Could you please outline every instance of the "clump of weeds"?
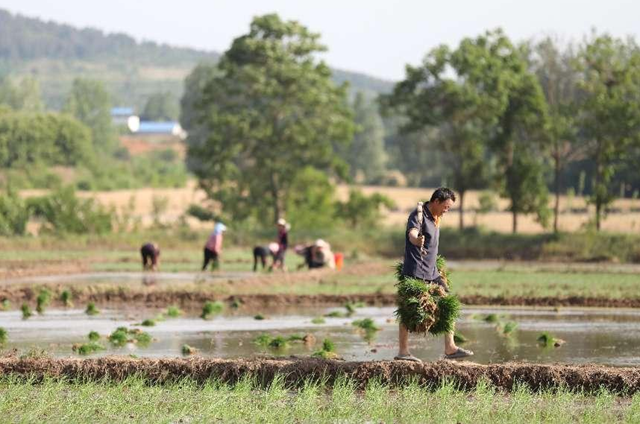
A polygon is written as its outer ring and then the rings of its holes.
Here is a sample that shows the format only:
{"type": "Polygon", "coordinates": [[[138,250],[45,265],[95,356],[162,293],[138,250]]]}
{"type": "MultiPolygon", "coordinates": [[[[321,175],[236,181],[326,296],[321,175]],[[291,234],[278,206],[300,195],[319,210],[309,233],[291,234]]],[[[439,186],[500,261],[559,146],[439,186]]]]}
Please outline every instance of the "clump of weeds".
{"type": "Polygon", "coordinates": [[[210,301],[206,301],[203,307],[202,313],[200,317],[203,319],[211,319],[215,315],[221,314],[224,309],[224,304],[219,301],[212,302],[210,301]]]}
{"type": "Polygon", "coordinates": [[[31,310],[31,309],[27,303],[23,303],[21,306],[22,318],[25,320],[31,317],[33,314],[31,310]]]}
{"type": "Polygon", "coordinates": [[[36,299],[36,310],[39,314],[43,314],[46,308],[49,304],[51,299],[51,294],[49,290],[45,288],[41,289],[36,299]]]}
{"type": "Polygon", "coordinates": [[[183,344],[181,350],[183,355],[188,356],[186,355],[191,355],[197,353],[198,349],[197,349],[194,347],[190,346],[187,344],[183,344]]]}
{"type": "Polygon", "coordinates": [[[102,345],[96,342],[90,342],[83,344],[79,345],[75,345],[72,347],[73,351],[77,351],[80,355],[87,355],[105,349],[102,345]]]}
{"type": "Polygon", "coordinates": [[[2,345],[6,343],[8,339],[8,333],[6,329],[2,327],[0,327],[0,345],[2,345]]]}
{"type": "Polygon", "coordinates": [[[179,317],[182,313],[182,311],[176,306],[169,306],[166,312],[166,315],[171,318],[175,318],[179,317]]]}
{"type": "Polygon", "coordinates": [[[316,324],[324,324],[326,322],[324,318],[322,317],[316,317],[311,320],[311,323],[316,324]]]}
{"type": "Polygon", "coordinates": [[[329,339],[324,339],[321,350],[317,351],[312,354],[313,357],[318,357],[326,359],[334,359],[338,357],[337,353],[335,351],[335,344],[329,339]]]}
{"type": "Polygon", "coordinates": [[[88,335],[88,339],[91,341],[95,342],[99,340],[100,339],[100,335],[98,332],[94,331],[90,331],[88,335]]]}
{"type": "Polygon", "coordinates": [[[94,302],[89,302],[86,307],[85,312],[86,314],[90,316],[94,316],[100,313],[100,312],[97,308],[94,302]]]}
{"type": "Polygon", "coordinates": [[[65,307],[72,307],[73,305],[72,298],[72,294],[70,290],[66,289],[61,292],[60,297],[60,301],[62,302],[65,307]]]}

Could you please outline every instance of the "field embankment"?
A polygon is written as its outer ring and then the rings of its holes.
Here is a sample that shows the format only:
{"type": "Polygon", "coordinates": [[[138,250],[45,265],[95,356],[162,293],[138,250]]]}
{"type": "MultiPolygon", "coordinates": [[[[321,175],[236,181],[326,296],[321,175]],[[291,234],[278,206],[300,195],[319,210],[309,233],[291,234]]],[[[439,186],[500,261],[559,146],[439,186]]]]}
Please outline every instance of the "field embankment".
{"type": "Polygon", "coordinates": [[[591,365],[546,365],[522,363],[483,365],[467,362],[440,361],[433,363],[414,363],[399,361],[352,362],[304,358],[278,359],[239,359],[233,360],[192,358],[188,359],[138,359],[119,357],[110,357],[94,359],[66,359],[1,357],[0,362],[0,376],[21,376],[37,381],[50,378],[84,382],[109,380],[122,381],[131,377],[139,377],[153,384],[171,383],[184,378],[200,383],[210,380],[234,384],[244,379],[251,379],[266,387],[277,378],[283,380],[287,387],[301,387],[308,381],[323,382],[330,387],[339,379],[350,379],[360,388],[364,388],[373,381],[390,386],[402,386],[415,383],[436,388],[448,382],[461,389],[472,390],[482,381],[488,382],[494,387],[508,392],[522,386],[537,391],[562,388],[593,393],[604,390],[625,395],[632,395],[640,391],[640,368],[621,368],[591,365]]]}

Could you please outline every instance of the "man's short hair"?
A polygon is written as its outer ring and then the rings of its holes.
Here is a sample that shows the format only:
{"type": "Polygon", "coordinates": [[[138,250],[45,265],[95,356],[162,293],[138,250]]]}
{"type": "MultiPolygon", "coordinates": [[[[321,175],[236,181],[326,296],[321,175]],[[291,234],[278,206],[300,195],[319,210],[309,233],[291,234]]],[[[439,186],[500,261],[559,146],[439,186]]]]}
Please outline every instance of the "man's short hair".
{"type": "Polygon", "coordinates": [[[441,203],[449,199],[450,199],[454,202],[456,201],[456,197],[455,193],[450,189],[445,187],[441,187],[437,189],[436,189],[432,195],[430,201],[432,202],[437,200],[440,204],[441,203]]]}

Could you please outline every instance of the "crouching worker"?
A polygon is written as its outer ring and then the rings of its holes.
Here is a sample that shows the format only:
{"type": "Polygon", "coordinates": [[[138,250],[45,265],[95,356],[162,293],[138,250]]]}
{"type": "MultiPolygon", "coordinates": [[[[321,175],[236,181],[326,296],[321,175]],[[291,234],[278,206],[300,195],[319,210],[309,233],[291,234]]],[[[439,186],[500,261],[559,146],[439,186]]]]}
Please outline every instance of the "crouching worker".
{"type": "Polygon", "coordinates": [[[203,272],[211,261],[212,263],[212,270],[217,270],[220,264],[219,264],[222,247],[223,238],[223,234],[227,229],[225,225],[221,223],[216,223],[213,230],[206,243],[204,249],[204,260],[202,270],[203,272]]]}
{"type": "Polygon", "coordinates": [[[309,245],[295,246],[295,252],[304,257],[305,263],[298,266],[298,269],[306,266],[311,269],[327,267],[331,269],[335,269],[335,256],[331,250],[330,244],[321,239],[317,239],[313,244],[309,245]]]}
{"type": "Polygon", "coordinates": [[[267,261],[267,257],[272,257],[272,263],[275,262],[279,247],[278,243],[273,242],[266,246],[255,246],[253,250],[253,258],[254,262],[253,267],[253,271],[256,272],[257,271],[258,261],[260,261],[263,270],[265,269],[267,261]]]}
{"type": "Polygon", "coordinates": [[[439,188],[433,194],[429,202],[425,204],[419,203],[417,208],[409,215],[405,237],[405,251],[403,263],[398,264],[397,272],[398,306],[395,314],[399,319],[399,350],[395,360],[422,362],[410,353],[408,341],[410,333],[444,335],[444,357],[448,359],[463,358],[473,355],[473,352],[457,347],[454,340],[454,325],[460,309],[460,303],[457,297],[449,294],[449,287],[444,270],[439,270],[437,263],[439,240],[439,228],[440,220],[456,200],[454,192],[447,188],[439,188]]]}
{"type": "Polygon", "coordinates": [[[142,245],[140,251],[142,259],[143,270],[157,271],[159,263],[160,250],[157,244],[149,242],[142,245]]]}

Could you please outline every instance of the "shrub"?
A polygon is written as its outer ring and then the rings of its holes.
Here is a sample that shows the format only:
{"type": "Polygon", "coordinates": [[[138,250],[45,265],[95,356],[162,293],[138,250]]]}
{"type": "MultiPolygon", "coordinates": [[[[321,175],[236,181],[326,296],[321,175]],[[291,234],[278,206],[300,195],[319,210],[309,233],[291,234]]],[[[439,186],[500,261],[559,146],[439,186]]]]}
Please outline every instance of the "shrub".
{"type": "Polygon", "coordinates": [[[41,218],[44,222],[43,231],[55,233],[84,234],[102,234],[111,232],[114,215],[113,210],[105,208],[93,199],[84,199],[77,197],[74,188],[70,186],[59,189],[47,196],[32,198],[28,200],[28,204],[35,217],[41,218]]]}
{"type": "Polygon", "coordinates": [[[24,235],[26,231],[26,228],[30,213],[25,202],[20,198],[16,192],[10,190],[5,194],[0,195],[0,236],[7,236],[24,235]]]}

